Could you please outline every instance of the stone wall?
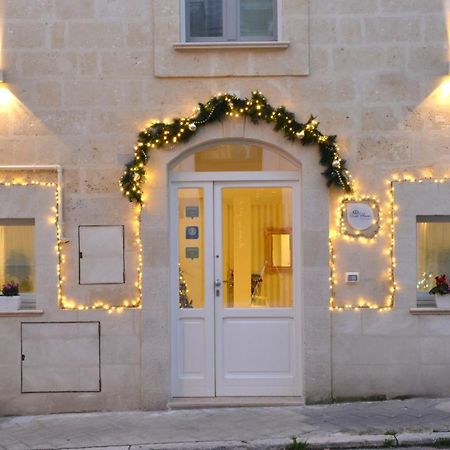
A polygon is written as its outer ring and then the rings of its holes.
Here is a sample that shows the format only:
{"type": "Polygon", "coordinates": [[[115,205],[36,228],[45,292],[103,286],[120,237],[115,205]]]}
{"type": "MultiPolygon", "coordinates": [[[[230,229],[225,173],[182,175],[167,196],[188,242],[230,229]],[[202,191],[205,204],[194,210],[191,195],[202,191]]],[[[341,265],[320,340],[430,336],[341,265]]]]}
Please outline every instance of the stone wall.
{"type": "MultiPolygon", "coordinates": [[[[134,209],[119,193],[117,181],[133,150],[136,133],[152,120],[189,115],[194,105],[219,92],[232,91],[244,96],[259,88],[275,106],[283,104],[302,120],[316,114],[325,133],[338,135],[343,156],[347,159],[359,193],[379,196],[385,218],[387,211],[386,181],[396,173],[443,175],[450,160],[448,144],[450,135],[448,99],[443,96],[442,84],[448,72],[448,40],[442,0],[316,0],[308,1],[283,0],[285,28],[282,38],[294,44],[286,49],[217,49],[175,50],[172,45],[177,38],[178,1],[114,0],[3,0],[1,7],[3,22],[1,65],[12,97],[0,100],[0,164],[60,164],[64,170],[64,235],[71,241],[66,246],[65,292],[81,304],[93,304],[99,289],[77,285],[78,255],[76,240],[78,225],[126,225],[126,285],[101,287],[101,294],[115,304],[135,288],[137,252],[133,231],[134,209]],[[190,71],[178,76],[179,57],[190,71]],[[198,72],[206,60],[220,65],[198,72]],[[305,30],[309,25],[309,44],[305,30]]],[[[450,383],[444,379],[450,367],[447,337],[442,333],[435,336],[434,325],[445,328],[446,317],[415,317],[402,305],[383,313],[375,311],[328,313],[321,303],[314,311],[314,295],[305,301],[312,309],[306,325],[319,334],[304,342],[306,400],[317,401],[337,397],[380,395],[437,395],[450,393],[450,383]],[[435,344],[443,357],[419,378],[414,373],[435,344]],[[332,351],[319,343],[328,334],[331,313],[332,351]],[[438,387],[422,380],[439,380],[438,387]]],[[[0,377],[0,402],[2,414],[77,410],[151,408],[165,407],[170,394],[169,323],[168,315],[167,240],[155,241],[149,234],[165,231],[148,225],[144,239],[144,285],[152,286],[144,297],[144,311],[124,311],[120,316],[100,311],[61,311],[48,307],[43,316],[26,320],[84,321],[99,320],[102,326],[102,377],[104,389],[100,394],[20,394],[17,381],[21,369],[14,352],[0,358],[0,364],[10,365],[6,377],[0,377]]],[[[369,248],[337,239],[337,304],[355,303],[361,294],[382,306],[388,293],[386,247],[389,243],[386,229],[369,248]],[[342,285],[344,271],[360,270],[361,282],[357,290],[342,285]]],[[[159,191],[155,188],[147,201],[148,214],[167,223],[166,185],[159,191]]],[[[20,317],[0,317],[0,334],[18,348],[20,317]]],[[[156,173],[169,159],[163,149],[149,167],[150,177],[168,175],[156,173]]],[[[330,228],[335,224],[339,195],[330,193],[330,228]]],[[[271,144],[283,145],[280,137],[264,132],[271,144]]],[[[316,287],[320,300],[328,288],[326,281],[316,287]]],[[[298,152],[315,152],[315,148],[299,148],[298,152]]],[[[240,136],[232,127],[227,137],[240,136]]],[[[56,306],[56,294],[48,300],[56,306]]]]}

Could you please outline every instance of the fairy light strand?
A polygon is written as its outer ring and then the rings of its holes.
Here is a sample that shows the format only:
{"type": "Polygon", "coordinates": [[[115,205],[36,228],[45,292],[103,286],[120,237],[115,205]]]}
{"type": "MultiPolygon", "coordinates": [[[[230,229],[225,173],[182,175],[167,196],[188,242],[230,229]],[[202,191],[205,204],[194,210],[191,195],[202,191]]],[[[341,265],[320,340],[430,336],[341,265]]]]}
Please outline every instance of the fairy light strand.
{"type": "Polygon", "coordinates": [[[137,279],[135,284],[138,293],[137,298],[129,300],[123,300],[120,305],[114,305],[104,301],[100,300],[89,306],[80,304],[75,300],[67,298],[64,294],[64,270],[65,256],[63,250],[62,232],[61,228],[60,217],[62,207],[61,202],[61,187],[58,183],[38,180],[23,181],[15,178],[10,181],[0,181],[0,186],[10,187],[17,186],[34,186],[54,189],[54,196],[55,202],[52,208],[53,216],[50,222],[56,226],[56,244],[55,248],[57,257],[56,267],[57,281],[57,301],[61,309],[66,310],[106,310],[110,313],[116,312],[120,312],[128,308],[141,308],[142,302],[142,248],[140,222],[141,212],[141,205],[136,206],[136,216],[135,221],[136,229],[135,233],[138,250],[137,279]]]}

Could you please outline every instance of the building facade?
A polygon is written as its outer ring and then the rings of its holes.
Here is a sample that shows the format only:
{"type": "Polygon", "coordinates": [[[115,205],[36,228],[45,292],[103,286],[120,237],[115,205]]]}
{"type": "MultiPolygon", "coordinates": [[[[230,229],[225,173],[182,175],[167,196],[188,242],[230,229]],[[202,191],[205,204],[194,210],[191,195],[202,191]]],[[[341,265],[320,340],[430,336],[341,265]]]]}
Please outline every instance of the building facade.
{"type": "Polygon", "coordinates": [[[450,310],[430,293],[437,275],[450,274],[450,218],[450,137],[448,25],[449,5],[443,0],[152,0],[3,0],[1,63],[4,81],[0,89],[0,283],[19,283],[20,306],[14,307],[7,286],[0,300],[0,414],[24,414],[73,411],[157,409],[199,399],[245,401],[272,397],[274,401],[330,402],[334,400],[450,395],[450,310]]]}

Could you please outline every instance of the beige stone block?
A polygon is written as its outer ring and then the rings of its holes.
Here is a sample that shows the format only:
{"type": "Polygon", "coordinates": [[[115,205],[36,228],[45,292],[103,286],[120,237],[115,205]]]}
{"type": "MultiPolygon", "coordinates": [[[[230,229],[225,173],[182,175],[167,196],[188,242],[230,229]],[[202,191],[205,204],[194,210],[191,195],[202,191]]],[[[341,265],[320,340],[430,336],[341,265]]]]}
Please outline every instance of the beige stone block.
{"type": "MultiPolygon", "coordinates": [[[[17,362],[12,363],[4,362],[2,357],[2,362],[0,365],[0,371],[1,375],[0,380],[0,392],[2,392],[2,398],[6,397],[5,393],[9,396],[14,395],[19,395],[21,391],[21,381],[20,364],[17,362]]],[[[16,355],[16,361],[18,361],[20,353],[20,347],[16,355]]],[[[0,404],[0,415],[2,412],[2,407],[0,404]]]]}
{"type": "Polygon", "coordinates": [[[430,47],[429,45],[418,48],[411,49],[409,54],[408,65],[409,70],[423,72],[425,71],[437,74],[444,74],[448,68],[448,59],[447,50],[444,46],[434,47],[430,47]]]}
{"type": "Polygon", "coordinates": [[[97,193],[101,194],[110,193],[114,194],[117,193],[119,179],[122,173],[122,168],[114,167],[103,167],[101,168],[83,169],[80,174],[83,191],[87,193],[97,193]]]}
{"type": "Polygon", "coordinates": [[[65,23],[58,22],[60,23],[55,23],[50,25],[49,34],[50,32],[50,42],[51,48],[59,49],[65,47],[65,23]]]}
{"type": "Polygon", "coordinates": [[[87,130],[95,135],[110,135],[113,129],[115,134],[119,134],[124,133],[130,136],[130,155],[133,157],[132,150],[135,140],[136,131],[135,122],[135,118],[130,114],[124,115],[121,111],[108,110],[104,111],[101,110],[97,111],[93,111],[91,115],[92,119],[87,130]]]}
{"type": "Polygon", "coordinates": [[[328,237],[328,233],[324,231],[312,231],[306,230],[303,234],[303,261],[305,266],[310,267],[319,267],[323,265],[327,266],[329,260],[328,237]]]}
{"type": "Polygon", "coordinates": [[[400,45],[398,46],[389,46],[384,48],[385,55],[384,62],[384,66],[389,70],[393,70],[397,69],[401,70],[405,70],[407,61],[407,52],[405,52],[405,48],[400,45]]]}
{"type": "Polygon", "coordinates": [[[112,107],[119,104],[120,88],[117,84],[111,81],[91,81],[88,83],[81,81],[66,81],[64,84],[64,104],[70,107],[83,107],[92,106],[90,107],[100,106],[104,108],[112,107]]]}
{"type": "Polygon", "coordinates": [[[446,337],[450,336],[450,330],[448,326],[448,322],[446,320],[446,316],[421,316],[419,319],[419,335],[421,338],[426,337],[438,337],[436,336],[446,337]]]}
{"type": "MultiPolygon", "coordinates": [[[[151,4],[141,0],[128,0],[124,2],[120,0],[96,0],[95,4],[97,17],[103,19],[121,19],[126,18],[126,20],[135,19],[149,19],[151,12],[151,4]]],[[[158,7],[162,6],[166,2],[159,2],[158,7]]]]}
{"type": "Polygon", "coordinates": [[[336,336],[338,339],[341,335],[350,335],[356,338],[362,334],[363,326],[363,311],[333,311],[331,314],[332,334],[333,332],[332,338],[333,342],[336,336]]]}
{"type": "Polygon", "coordinates": [[[150,26],[148,22],[143,23],[135,23],[127,25],[127,31],[126,42],[128,47],[135,48],[146,48],[152,46],[153,36],[152,31],[150,26]]]}
{"type": "Polygon", "coordinates": [[[115,75],[120,77],[126,73],[127,78],[140,77],[150,77],[153,70],[153,63],[148,50],[134,50],[124,51],[122,48],[120,51],[108,52],[103,52],[101,56],[100,73],[106,76],[110,77],[115,75]]]}
{"type": "Polygon", "coordinates": [[[127,309],[121,315],[115,314],[109,314],[105,316],[104,312],[95,312],[91,320],[101,320],[101,330],[102,338],[110,336],[116,337],[119,336],[139,336],[142,330],[142,309],[127,309]]]}
{"type": "Polygon", "coordinates": [[[141,337],[136,335],[130,336],[125,336],[103,336],[101,343],[101,351],[102,365],[118,364],[137,365],[140,363],[140,347],[141,337]]]}
{"type": "Polygon", "coordinates": [[[88,23],[79,22],[79,23],[72,22],[67,25],[68,29],[67,34],[67,46],[70,48],[93,49],[100,48],[109,49],[119,47],[123,47],[125,42],[124,27],[121,23],[96,22],[88,23]]]}
{"type": "Polygon", "coordinates": [[[387,106],[374,106],[369,108],[365,108],[362,110],[361,125],[363,131],[383,131],[394,130],[397,128],[399,121],[398,115],[394,108],[387,106]]]}
{"type": "MultiPolygon", "coordinates": [[[[65,393],[64,395],[58,394],[48,394],[45,406],[47,412],[55,414],[60,413],[78,411],[100,411],[105,410],[105,395],[102,393],[65,393]]],[[[119,410],[121,409],[120,405],[116,405],[116,408],[108,408],[119,410]]],[[[45,405],[41,405],[41,407],[45,405]]]]}
{"type": "Polygon", "coordinates": [[[446,340],[442,338],[430,337],[422,337],[420,340],[420,364],[441,364],[450,362],[448,361],[446,349],[447,347],[446,340]]]}
{"type": "Polygon", "coordinates": [[[37,81],[35,84],[35,101],[38,106],[43,108],[50,107],[60,107],[62,102],[62,88],[60,83],[52,81],[37,81]]]}
{"type": "Polygon", "coordinates": [[[47,135],[49,134],[49,130],[40,118],[36,117],[31,111],[27,110],[22,110],[20,116],[20,120],[15,120],[11,123],[11,127],[10,129],[12,134],[18,136],[26,136],[47,135]]]}
{"type": "Polygon", "coordinates": [[[330,51],[328,48],[315,47],[310,56],[310,67],[312,73],[316,73],[328,70],[331,64],[331,60],[330,51]]]}
{"type": "Polygon", "coordinates": [[[408,14],[420,12],[423,13],[438,12],[442,12],[442,2],[439,0],[429,0],[426,2],[419,0],[380,0],[380,12],[399,13],[404,13],[408,14]]]}
{"type": "Polygon", "coordinates": [[[55,14],[56,18],[65,20],[88,19],[94,17],[94,7],[95,3],[91,0],[80,0],[76,2],[69,0],[59,0],[55,2],[55,14]]]}
{"type": "Polygon", "coordinates": [[[389,161],[406,162],[410,160],[411,154],[410,143],[406,140],[392,136],[390,139],[383,136],[379,137],[369,137],[361,138],[357,150],[357,160],[371,162],[389,161]]]}
{"type": "Polygon", "coordinates": [[[419,95],[419,85],[417,81],[402,74],[393,72],[391,73],[383,73],[368,77],[364,91],[364,98],[370,102],[389,102],[402,101],[406,100],[410,101],[419,95]]]}
{"type": "Polygon", "coordinates": [[[46,37],[46,32],[44,24],[34,23],[23,24],[19,23],[6,23],[4,30],[4,36],[3,47],[11,49],[19,49],[40,48],[45,47],[46,37]]]}
{"type": "Polygon", "coordinates": [[[8,18],[15,19],[36,19],[37,17],[41,19],[49,19],[52,15],[52,0],[35,0],[31,2],[27,0],[6,0],[6,2],[4,3],[8,18]]]}
{"type": "Polygon", "coordinates": [[[375,311],[363,311],[362,316],[362,331],[364,335],[379,336],[385,336],[393,340],[397,339],[397,337],[413,337],[417,336],[418,330],[418,317],[411,315],[407,309],[400,310],[396,308],[392,310],[383,312],[375,311]]]}
{"type": "Polygon", "coordinates": [[[79,52],[77,56],[78,60],[78,68],[80,76],[92,76],[100,74],[99,63],[99,56],[97,52],[89,51],[85,51],[83,52],[79,52]]]}
{"type": "Polygon", "coordinates": [[[425,42],[437,42],[441,43],[446,41],[448,37],[446,24],[444,19],[444,15],[442,11],[438,11],[438,14],[435,15],[429,14],[423,17],[424,29],[424,38],[425,42]]]}
{"type": "Polygon", "coordinates": [[[80,135],[85,134],[88,122],[88,116],[82,111],[77,111],[68,109],[70,110],[48,111],[41,114],[40,118],[47,128],[53,132],[62,135],[70,135],[77,136],[79,140],[80,135]]]}
{"type": "Polygon", "coordinates": [[[10,134],[10,114],[9,114],[5,112],[0,112],[0,135],[5,136],[6,136],[10,134]]]}
{"type": "Polygon", "coordinates": [[[393,396],[406,395],[411,392],[415,392],[418,395],[423,394],[424,390],[421,386],[418,375],[418,369],[416,365],[398,364],[389,366],[373,364],[365,365],[360,364],[356,365],[347,365],[340,363],[334,365],[333,378],[334,393],[335,397],[342,400],[346,399],[365,398],[376,395],[385,395],[389,397],[393,396]]]}
{"type": "Polygon", "coordinates": [[[139,367],[134,365],[118,364],[111,364],[102,366],[102,387],[106,393],[110,394],[117,393],[124,398],[128,395],[132,395],[138,393],[140,390],[140,374],[139,367]]]}
{"type": "Polygon", "coordinates": [[[22,72],[25,77],[57,77],[72,78],[76,72],[77,68],[77,61],[76,54],[71,52],[64,53],[54,52],[24,52],[22,55],[21,62],[22,72]]]}
{"type": "Polygon", "coordinates": [[[362,31],[362,23],[361,18],[357,17],[347,17],[339,18],[338,16],[337,23],[337,42],[341,44],[360,44],[363,38],[362,31]]]}
{"type": "Polygon", "coordinates": [[[336,0],[336,12],[340,14],[368,14],[373,13],[378,11],[378,5],[374,2],[370,0],[336,0]]]}
{"type": "Polygon", "coordinates": [[[370,43],[381,42],[415,42],[420,34],[420,19],[416,17],[412,16],[410,17],[376,17],[364,19],[366,42],[370,43]]]}
{"type": "Polygon", "coordinates": [[[311,16],[310,21],[310,29],[311,41],[314,45],[329,44],[333,44],[337,41],[336,19],[333,17],[320,17],[311,16]]]}
{"type": "Polygon", "coordinates": [[[329,282],[328,284],[329,271],[327,267],[315,268],[304,267],[300,270],[303,276],[302,297],[302,301],[304,305],[305,312],[308,309],[319,309],[323,311],[328,310],[330,292],[329,291],[329,282]]]}
{"type": "Polygon", "coordinates": [[[434,396],[438,397],[447,396],[450,394],[450,385],[448,381],[448,373],[450,366],[442,363],[438,364],[422,365],[419,369],[421,389],[429,396],[434,396]]]}

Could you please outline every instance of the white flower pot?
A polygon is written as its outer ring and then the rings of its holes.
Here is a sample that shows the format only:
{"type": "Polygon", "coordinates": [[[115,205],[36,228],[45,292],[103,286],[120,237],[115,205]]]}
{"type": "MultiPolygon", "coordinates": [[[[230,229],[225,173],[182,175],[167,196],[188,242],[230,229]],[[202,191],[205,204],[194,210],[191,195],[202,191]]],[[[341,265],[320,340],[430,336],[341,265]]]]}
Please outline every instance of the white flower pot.
{"type": "Polygon", "coordinates": [[[21,297],[19,296],[0,296],[0,311],[17,311],[20,309],[21,303],[21,297]]]}
{"type": "Polygon", "coordinates": [[[435,294],[436,308],[450,309],[450,294],[444,295],[435,294]]]}

